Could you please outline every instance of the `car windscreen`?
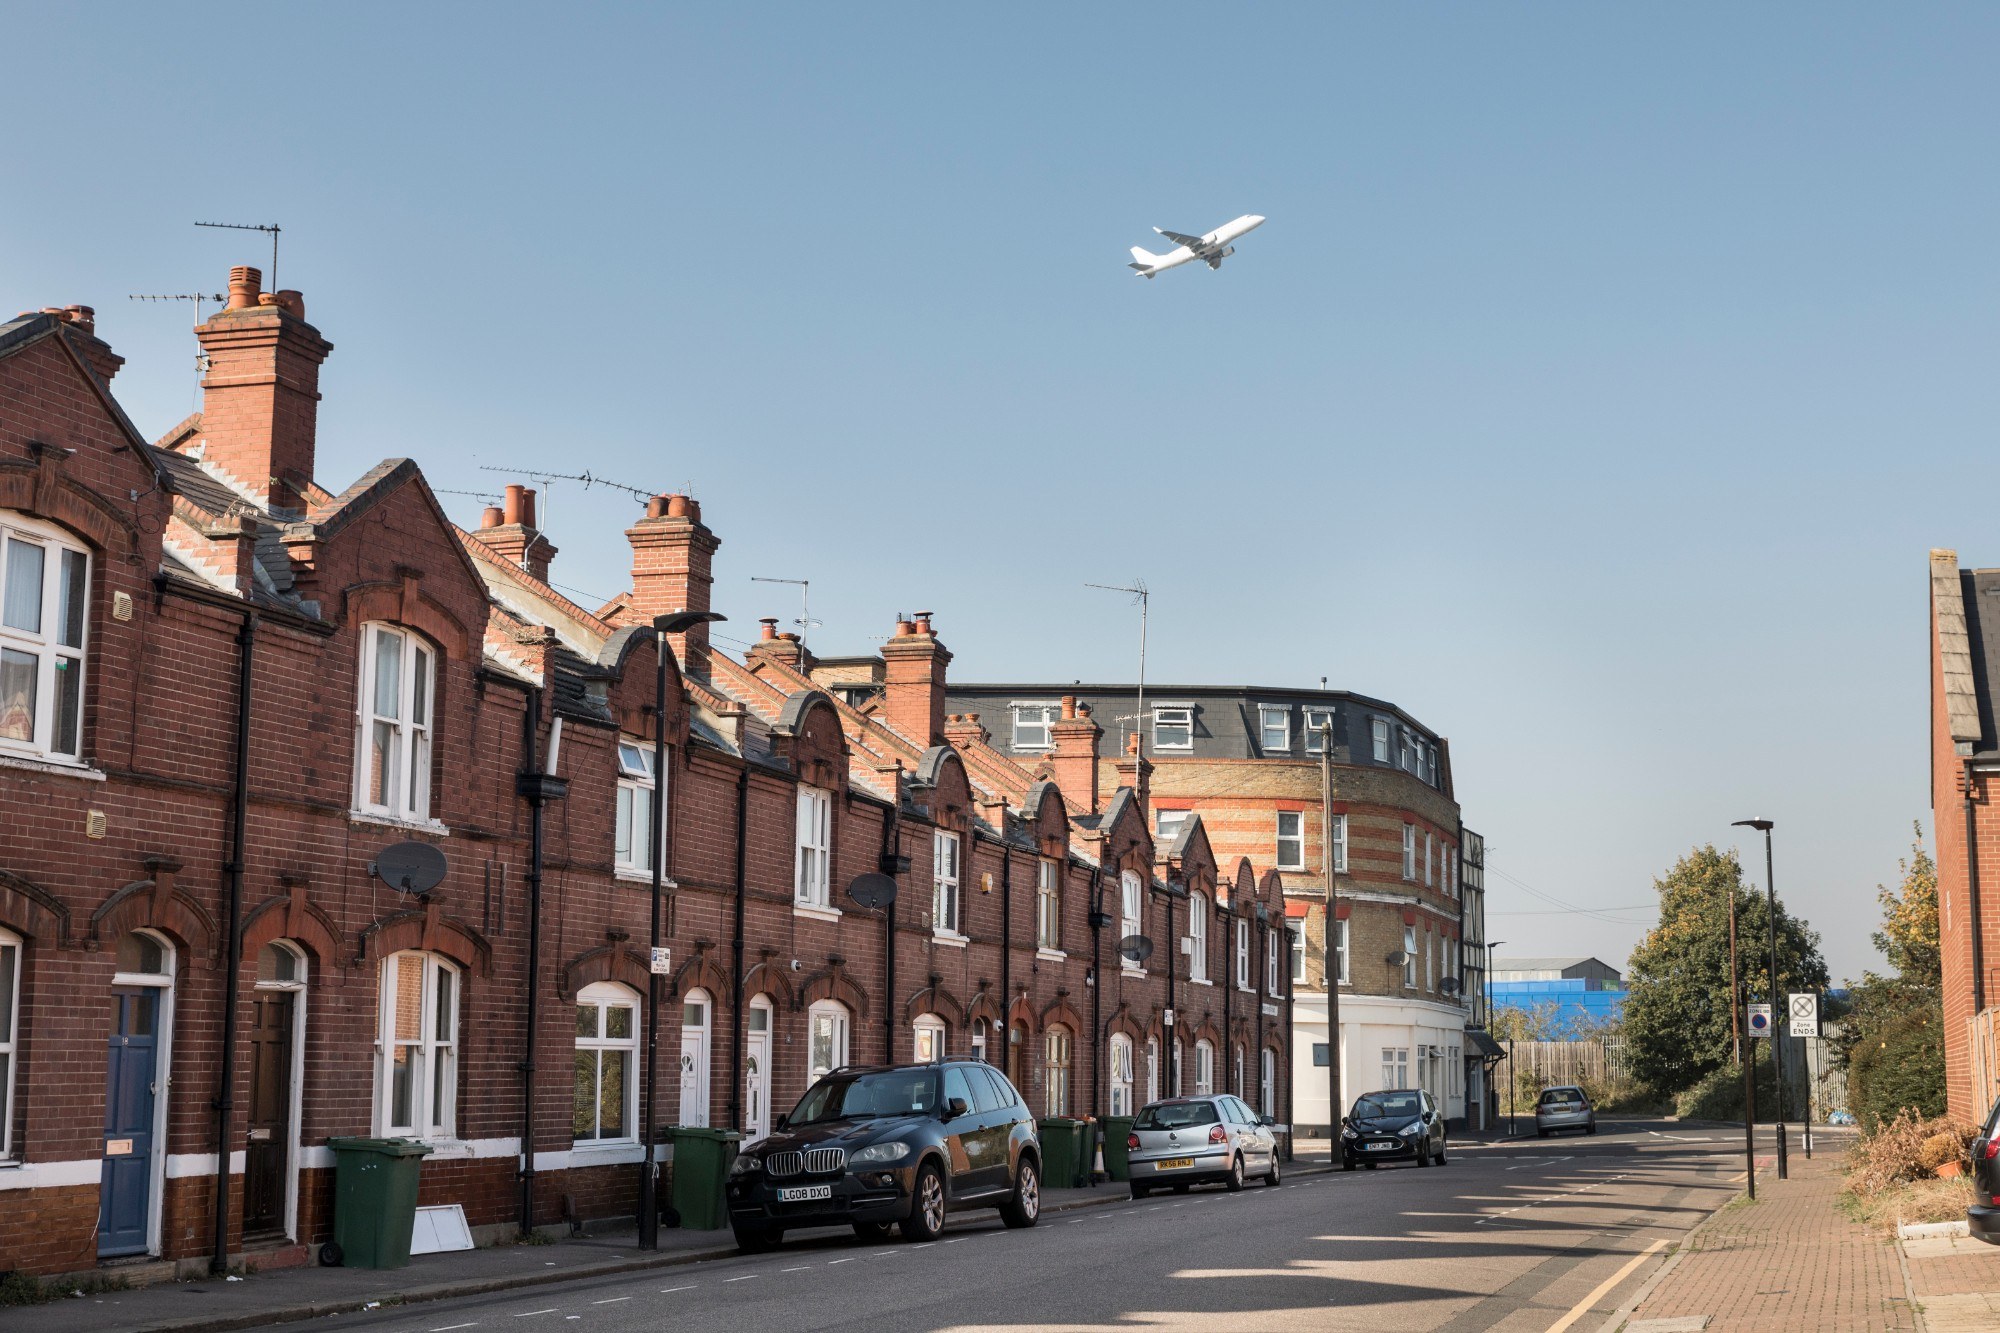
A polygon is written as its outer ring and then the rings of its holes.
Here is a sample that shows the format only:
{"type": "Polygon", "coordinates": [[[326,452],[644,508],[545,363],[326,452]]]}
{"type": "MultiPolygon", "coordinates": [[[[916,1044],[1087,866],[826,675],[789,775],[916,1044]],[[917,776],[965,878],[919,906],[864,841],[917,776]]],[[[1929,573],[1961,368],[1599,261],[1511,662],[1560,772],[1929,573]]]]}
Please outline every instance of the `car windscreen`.
{"type": "Polygon", "coordinates": [[[939,1105],[938,1076],[936,1070],[905,1070],[826,1078],[813,1086],[785,1119],[787,1126],[795,1126],[844,1119],[934,1113],[939,1105]]]}
{"type": "Polygon", "coordinates": [[[1366,1119],[1401,1116],[1414,1116],[1420,1114],[1418,1095],[1414,1092],[1386,1092],[1363,1096],[1355,1102],[1352,1113],[1355,1118],[1366,1119]]]}
{"type": "Polygon", "coordinates": [[[1139,1130],[1156,1129],[1173,1129],[1218,1123],[1218,1115],[1214,1104],[1204,1101],[1168,1103],[1153,1105],[1144,1108],[1134,1122],[1134,1128],[1139,1130]]]}

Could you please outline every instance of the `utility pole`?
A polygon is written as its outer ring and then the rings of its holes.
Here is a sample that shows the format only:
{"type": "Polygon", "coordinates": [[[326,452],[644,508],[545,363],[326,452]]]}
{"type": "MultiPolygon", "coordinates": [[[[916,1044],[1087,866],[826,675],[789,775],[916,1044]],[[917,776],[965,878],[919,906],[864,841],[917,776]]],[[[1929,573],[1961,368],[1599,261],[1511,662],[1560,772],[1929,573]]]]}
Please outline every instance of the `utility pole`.
{"type": "Polygon", "coordinates": [[[1322,723],[1322,838],[1325,875],[1324,960],[1328,1023],[1328,1066],[1329,1134],[1332,1150],[1337,1153],[1340,1149],[1339,1127],[1342,1119],[1343,1100],[1339,1014],[1338,930],[1333,798],[1333,748],[1331,719],[1322,723]]]}

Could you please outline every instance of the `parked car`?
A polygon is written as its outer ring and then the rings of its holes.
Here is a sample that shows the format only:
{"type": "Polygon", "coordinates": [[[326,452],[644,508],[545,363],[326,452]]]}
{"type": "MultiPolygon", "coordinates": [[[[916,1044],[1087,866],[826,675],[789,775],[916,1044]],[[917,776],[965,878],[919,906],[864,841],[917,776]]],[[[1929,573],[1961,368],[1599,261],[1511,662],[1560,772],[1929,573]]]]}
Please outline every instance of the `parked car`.
{"type": "Polygon", "coordinates": [[[1144,1198],[1155,1188],[1170,1187],[1182,1193],[1197,1183],[1223,1183],[1230,1191],[1242,1190],[1247,1174],[1258,1174],[1267,1186],[1279,1186],[1281,1177],[1277,1136],[1285,1130],[1270,1117],[1261,1117],[1235,1095],[1219,1094],[1167,1099],[1145,1105],[1136,1116],[1126,1144],[1132,1198],[1144,1198]]]}
{"type": "Polygon", "coordinates": [[[1418,1166],[1446,1165],[1448,1148],[1444,1118],[1428,1093],[1422,1090],[1403,1089],[1371,1092],[1358,1098],[1343,1121],[1341,1134],[1342,1170],[1353,1171],[1358,1164],[1373,1170],[1382,1161],[1414,1160],[1418,1166]]]}
{"type": "Polygon", "coordinates": [[[1580,1087],[1569,1085],[1546,1088],[1540,1095],[1535,1110],[1537,1136],[1546,1138],[1552,1133],[1565,1130],[1578,1130],[1593,1136],[1597,1131],[1595,1112],[1586,1093],[1580,1087]]]}
{"type": "Polygon", "coordinates": [[[785,1230],[847,1224],[864,1238],[881,1238],[893,1222],[911,1240],[933,1240],[942,1231],[949,1210],[965,1206],[997,1208],[1008,1227],[1033,1227],[1040,1213],[1040,1147],[1034,1118],[1021,1095],[999,1071],[976,1061],[839,1069],[818,1080],[767,1137],[737,1156],[725,1188],[731,1225],[740,1248],[755,1253],[778,1245],[785,1230]]]}
{"type": "Polygon", "coordinates": [[[1980,1135],[1971,1148],[1973,1192],[1977,1201],[1966,1209],[1970,1237],[1992,1244],[2000,1245],[2000,1102],[1996,1102],[1986,1118],[1980,1135]]]}

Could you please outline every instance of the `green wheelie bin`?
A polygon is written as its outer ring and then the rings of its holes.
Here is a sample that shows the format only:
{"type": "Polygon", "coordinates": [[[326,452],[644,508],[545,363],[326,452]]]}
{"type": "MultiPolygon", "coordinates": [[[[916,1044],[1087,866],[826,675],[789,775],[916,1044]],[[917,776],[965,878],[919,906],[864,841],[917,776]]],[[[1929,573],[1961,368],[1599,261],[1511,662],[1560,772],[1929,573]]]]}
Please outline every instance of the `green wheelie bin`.
{"type": "Polygon", "coordinates": [[[1130,1136],[1135,1118],[1130,1116],[1108,1116],[1102,1121],[1104,1162],[1109,1178],[1115,1181],[1127,1181],[1130,1177],[1128,1156],[1130,1136]]]}
{"type": "Polygon", "coordinates": [[[1084,1122],[1069,1117],[1054,1117],[1039,1121],[1038,1125],[1042,1154],[1042,1168],[1044,1183],[1050,1188],[1078,1188],[1084,1167],[1081,1159],[1085,1145],[1084,1122]]]}
{"type": "Polygon", "coordinates": [[[404,1138],[334,1137],[327,1141],[336,1158],[334,1239],[321,1250],[322,1263],[358,1268],[387,1269],[405,1267],[409,1261],[422,1158],[433,1150],[430,1145],[404,1138]]]}
{"type": "Polygon", "coordinates": [[[688,1126],[671,1126],[664,1133],[673,1146],[672,1179],[672,1201],[683,1229],[716,1230],[729,1226],[725,1187],[742,1136],[738,1131],[688,1126]]]}

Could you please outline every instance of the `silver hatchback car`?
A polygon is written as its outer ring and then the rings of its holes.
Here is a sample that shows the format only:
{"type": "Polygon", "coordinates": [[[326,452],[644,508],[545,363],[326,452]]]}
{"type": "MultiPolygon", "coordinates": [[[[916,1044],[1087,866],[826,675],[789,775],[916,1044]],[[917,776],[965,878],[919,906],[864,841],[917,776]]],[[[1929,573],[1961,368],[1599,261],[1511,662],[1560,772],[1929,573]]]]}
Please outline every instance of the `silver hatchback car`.
{"type": "Polygon", "coordinates": [[[1155,1188],[1171,1187],[1184,1192],[1196,1183],[1222,1183],[1233,1191],[1242,1189],[1247,1175],[1259,1175],[1268,1187],[1280,1184],[1278,1135],[1286,1130],[1269,1117],[1260,1117],[1242,1100],[1228,1093],[1161,1100],[1144,1106],[1136,1117],[1126,1145],[1132,1198],[1142,1198],[1155,1188]]]}
{"type": "Polygon", "coordinates": [[[1548,1087],[1540,1094],[1535,1111],[1536,1129],[1539,1138],[1563,1130],[1578,1130],[1593,1136],[1597,1129],[1594,1108],[1584,1090],[1574,1085],[1548,1087]]]}

